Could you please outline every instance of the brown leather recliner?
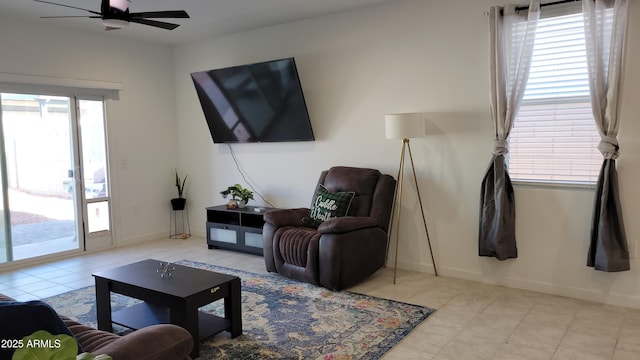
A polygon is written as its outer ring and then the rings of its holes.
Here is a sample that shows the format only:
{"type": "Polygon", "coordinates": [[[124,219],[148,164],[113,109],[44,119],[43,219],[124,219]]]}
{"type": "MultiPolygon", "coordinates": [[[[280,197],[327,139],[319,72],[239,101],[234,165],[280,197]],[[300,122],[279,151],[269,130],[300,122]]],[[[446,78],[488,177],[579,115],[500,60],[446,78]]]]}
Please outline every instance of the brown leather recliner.
{"type": "Polygon", "coordinates": [[[383,174],[374,169],[347,167],[334,167],[321,173],[316,190],[322,185],[332,192],[354,191],[355,195],[348,210],[347,216],[329,219],[320,224],[317,229],[307,226],[304,219],[309,216],[310,208],[281,209],[271,211],[264,214],[265,224],[263,229],[264,255],[267,271],[279,273],[290,278],[322,286],[334,290],[340,290],[357,284],[385,266],[388,237],[387,233],[393,204],[396,181],[392,176],[383,174]]]}

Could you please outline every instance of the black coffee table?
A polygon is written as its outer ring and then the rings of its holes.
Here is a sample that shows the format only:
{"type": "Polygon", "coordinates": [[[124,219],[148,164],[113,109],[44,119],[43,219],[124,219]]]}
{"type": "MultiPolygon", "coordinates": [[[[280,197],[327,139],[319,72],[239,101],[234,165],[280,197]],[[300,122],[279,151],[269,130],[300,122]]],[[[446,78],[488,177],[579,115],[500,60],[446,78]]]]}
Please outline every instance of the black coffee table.
{"type": "Polygon", "coordinates": [[[150,259],[111,269],[94,273],[96,288],[97,321],[99,330],[112,332],[112,322],[133,329],[138,329],[155,324],[169,323],[181,326],[190,332],[194,341],[191,357],[195,358],[199,356],[199,341],[225,330],[230,332],[232,338],[242,335],[241,302],[241,286],[239,277],[179,265],[171,264],[175,268],[170,275],[162,277],[158,271],[161,267],[161,261],[150,259]],[[116,312],[112,314],[110,296],[112,292],[143,300],[144,302],[116,312]],[[225,318],[198,311],[198,308],[220,299],[224,299],[225,318]]]}

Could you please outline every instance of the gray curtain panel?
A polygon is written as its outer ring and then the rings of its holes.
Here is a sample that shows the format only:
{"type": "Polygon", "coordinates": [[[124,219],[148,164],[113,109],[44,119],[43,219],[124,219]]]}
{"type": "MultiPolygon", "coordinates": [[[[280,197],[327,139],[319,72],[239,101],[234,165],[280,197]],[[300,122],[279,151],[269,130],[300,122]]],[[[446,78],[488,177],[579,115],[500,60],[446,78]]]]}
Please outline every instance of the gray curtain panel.
{"type": "Polygon", "coordinates": [[[489,18],[490,39],[491,111],[496,134],[492,158],[481,185],[481,191],[479,225],[479,256],[495,257],[500,260],[517,257],[515,229],[515,199],[513,189],[505,163],[505,155],[509,152],[507,139],[524,94],[528,79],[537,24],[540,13],[540,1],[532,0],[528,11],[523,14],[515,12],[515,6],[504,7],[495,6],[490,9],[489,18]]]}
{"type": "Polygon", "coordinates": [[[592,220],[590,244],[587,261],[587,266],[603,271],[612,272],[630,270],[629,254],[620,202],[618,180],[615,161],[619,155],[619,146],[617,138],[620,123],[619,112],[619,87],[622,70],[624,41],[627,16],[627,0],[596,0],[582,2],[583,12],[585,19],[585,35],[589,75],[590,94],[594,118],[601,137],[598,147],[604,158],[596,188],[595,202],[592,220]]]}
{"type": "Polygon", "coordinates": [[[480,226],[479,233],[479,256],[496,257],[499,261],[511,258],[517,258],[517,250],[515,232],[515,201],[514,192],[508,172],[506,168],[504,155],[494,155],[482,183],[481,192],[480,226]]]}
{"type": "Polygon", "coordinates": [[[628,246],[625,233],[621,207],[619,199],[619,191],[615,159],[604,159],[597,185],[595,203],[591,228],[591,240],[588,257],[587,265],[597,270],[612,272],[630,270],[630,264],[628,246]]]}

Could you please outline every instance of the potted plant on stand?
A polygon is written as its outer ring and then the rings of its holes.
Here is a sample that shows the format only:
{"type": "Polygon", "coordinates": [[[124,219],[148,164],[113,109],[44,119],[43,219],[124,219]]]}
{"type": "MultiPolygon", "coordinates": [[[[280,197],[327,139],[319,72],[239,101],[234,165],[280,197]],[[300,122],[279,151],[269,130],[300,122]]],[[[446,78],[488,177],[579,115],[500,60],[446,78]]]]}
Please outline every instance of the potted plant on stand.
{"type": "Polygon", "coordinates": [[[186,200],[183,196],[183,192],[188,175],[185,176],[184,179],[181,179],[176,169],[175,174],[175,184],[177,188],[178,192],[178,198],[171,199],[172,210],[184,210],[186,205],[186,200]]]}
{"type": "Polygon", "coordinates": [[[239,184],[235,184],[220,192],[226,200],[227,196],[231,196],[231,198],[227,204],[227,208],[231,209],[240,208],[244,208],[248,201],[254,199],[252,191],[243,187],[239,184]]]}

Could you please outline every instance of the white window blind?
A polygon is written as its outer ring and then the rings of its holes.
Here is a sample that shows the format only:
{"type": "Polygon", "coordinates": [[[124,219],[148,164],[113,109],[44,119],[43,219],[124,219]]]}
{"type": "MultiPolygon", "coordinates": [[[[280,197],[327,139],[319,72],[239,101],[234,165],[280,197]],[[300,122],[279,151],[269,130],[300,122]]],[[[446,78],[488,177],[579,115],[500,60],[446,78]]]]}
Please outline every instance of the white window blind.
{"type": "Polygon", "coordinates": [[[580,183],[592,184],[596,182],[603,158],[597,148],[600,138],[593,118],[590,102],[583,17],[581,13],[557,14],[564,9],[556,9],[556,13],[546,11],[547,16],[539,21],[537,29],[530,73],[522,104],[519,110],[509,137],[510,148],[508,158],[511,180],[537,182],[580,183]]]}

